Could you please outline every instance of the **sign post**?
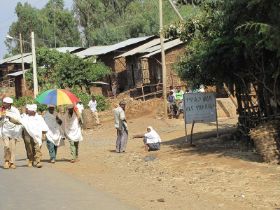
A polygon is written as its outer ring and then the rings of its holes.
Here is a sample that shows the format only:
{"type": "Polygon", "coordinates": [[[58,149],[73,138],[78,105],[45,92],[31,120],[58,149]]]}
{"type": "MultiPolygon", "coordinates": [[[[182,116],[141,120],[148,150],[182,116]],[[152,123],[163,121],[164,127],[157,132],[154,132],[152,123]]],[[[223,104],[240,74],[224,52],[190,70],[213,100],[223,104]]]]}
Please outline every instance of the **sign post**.
{"type": "Polygon", "coordinates": [[[217,138],[218,136],[218,121],[217,117],[216,100],[215,93],[185,93],[184,96],[184,117],[185,129],[186,141],[188,140],[187,137],[187,124],[192,124],[190,142],[191,145],[194,146],[192,143],[192,139],[194,124],[197,122],[201,122],[205,123],[210,122],[216,122],[217,134],[217,138]]]}

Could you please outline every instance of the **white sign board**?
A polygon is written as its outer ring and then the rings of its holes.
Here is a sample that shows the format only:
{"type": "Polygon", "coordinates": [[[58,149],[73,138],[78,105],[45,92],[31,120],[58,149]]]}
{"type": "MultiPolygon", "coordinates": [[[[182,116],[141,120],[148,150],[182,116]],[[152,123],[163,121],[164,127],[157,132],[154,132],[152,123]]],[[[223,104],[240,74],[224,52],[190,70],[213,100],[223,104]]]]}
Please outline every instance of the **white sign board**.
{"type": "Polygon", "coordinates": [[[185,93],[184,96],[184,109],[185,123],[188,124],[194,122],[192,121],[199,122],[213,122],[217,120],[216,111],[216,98],[214,93],[185,93]]]}

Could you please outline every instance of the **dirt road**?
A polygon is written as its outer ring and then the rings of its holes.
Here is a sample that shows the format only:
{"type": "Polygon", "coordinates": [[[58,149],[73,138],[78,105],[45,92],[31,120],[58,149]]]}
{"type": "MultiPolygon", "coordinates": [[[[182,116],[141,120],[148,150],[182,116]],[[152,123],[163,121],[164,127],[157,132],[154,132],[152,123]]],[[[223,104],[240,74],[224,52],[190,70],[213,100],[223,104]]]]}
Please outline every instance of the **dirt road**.
{"type": "MultiPolygon", "coordinates": [[[[184,126],[182,120],[167,120],[157,119],[152,116],[144,116],[139,119],[128,119],[129,135],[143,133],[148,125],[153,126],[160,134],[163,141],[161,150],[157,152],[144,152],[142,140],[129,139],[126,153],[120,154],[114,152],[116,134],[112,122],[106,122],[100,127],[85,132],[85,140],[81,143],[80,154],[81,161],[73,164],[66,162],[70,157],[69,145],[59,148],[59,161],[55,164],[45,163],[46,166],[66,174],[86,185],[94,186],[97,190],[108,193],[119,199],[124,203],[139,209],[267,209],[275,209],[280,208],[280,167],[262,163],[259,156],[251,151],[247,151],[235,141],[225,135],[219,139],[215,138],[215,124],[196,124],[194,130],[194,143],[197,147],[187,147],[184,136],[184,126]]],[[[221,131],[225,134],[229,134],[236,123],[235,119],[219,120],[221,131]]],[[[44,156],[48,160],[47,148],[43,146],[44,156]]]]}

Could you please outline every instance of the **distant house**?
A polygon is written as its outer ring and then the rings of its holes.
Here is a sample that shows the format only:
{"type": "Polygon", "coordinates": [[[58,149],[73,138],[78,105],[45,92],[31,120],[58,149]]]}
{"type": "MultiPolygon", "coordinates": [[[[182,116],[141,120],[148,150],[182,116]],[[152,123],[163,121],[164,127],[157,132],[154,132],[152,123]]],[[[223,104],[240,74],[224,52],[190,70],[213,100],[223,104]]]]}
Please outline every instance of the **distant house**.
{"type": "MultiPolygon", "coordinates": [[[[152,87],[150,91],[154,91],[156,84],[162,84],[162,75],[161,54],[161,50],[160,39],[155,39],[129,51],[119,55],[115,59],[125,58],[126,64],[127,85],[130,89],[135,88],[139,88],[145,86],[150,86],[152,87]]],[[[183,42],[178,39],[173,40],[165,40],[164,44],[164,48],[166,56],[167,82],[167,86],[181,86],[182,82],[174,69],[174,65],[183,55],[185,51],[185,46],[183,42]]]]}
{"type": "MultiPolygon", "coordinates": [[[[25,53],[21,57],[21,54],[16,55],[0,60],[0,96],[5,95],[3,94],[12,96],[19,97],[23,95],[23,81],[22,62],[22,58],[23,56],[23,61],[25,70],[25,72],[29,70],[32,64],[32,54],[30,53],[25,53]]],[[[55,48],[57,51],[65,53],[67,52],[72,53],[76,53],[84,49],[85,48],[77,47],[63,47],[59,48],[55,48]]],[[[33,94],[32,90],[27,90],[26,95],[33,95],[33,94]]]]}
{"type": "Polygon", "coordinates": [[[106,65],[112,69],[112,75],[105,79],[106,81],[107,82],[111,85],[113,81],[117,81],[119,89],[121,92],[127,89],[128,89],[127,73],[127,69],[126,60],[124,57],[115,58],[117,57],[121,54],[122,54],[128,51],[144,44],[156,38],[155,36],[147,36],[145,37],[131,38],[127,40],[111,45],[105,46],[94,46],[79,52],[75,54],[81,58],[85,58],[94,57],[99,61],[103,62],[106,65]]]}
{"type": "Polygon", "coordinates": [[[21,54],[12,56],[8,58],[0,60],[0,87],[1,91],[0,92],[0,96],[5,95],[19,97],[23,95],[23,87],[22,58],[23,56],[23,61],[25,69],[29,69],[32,62],[32,57],[31,53],[24,53],[22,57],[21,54]]]}

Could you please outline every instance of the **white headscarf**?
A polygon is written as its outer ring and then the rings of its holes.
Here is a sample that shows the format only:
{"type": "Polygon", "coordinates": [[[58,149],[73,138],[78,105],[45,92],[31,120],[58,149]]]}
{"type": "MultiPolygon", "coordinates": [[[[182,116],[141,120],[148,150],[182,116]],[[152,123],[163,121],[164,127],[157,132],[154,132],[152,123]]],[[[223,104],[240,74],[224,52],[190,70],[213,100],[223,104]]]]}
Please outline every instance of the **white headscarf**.
{"type": "Polygon", "coordinates": [[[9,97],[5,97],[4,99],[3,97],[3,102],[5,103],[12,104],[13,103],[13,99],[9,97]]]}
{"type": "Polygon", "coordinates": [[[144,135],[144,136],[146,140],[146,143],[157,143],[161,142],[161,139],[158,133],[150,126],[147,128],[151,130],[144,135]]]}

